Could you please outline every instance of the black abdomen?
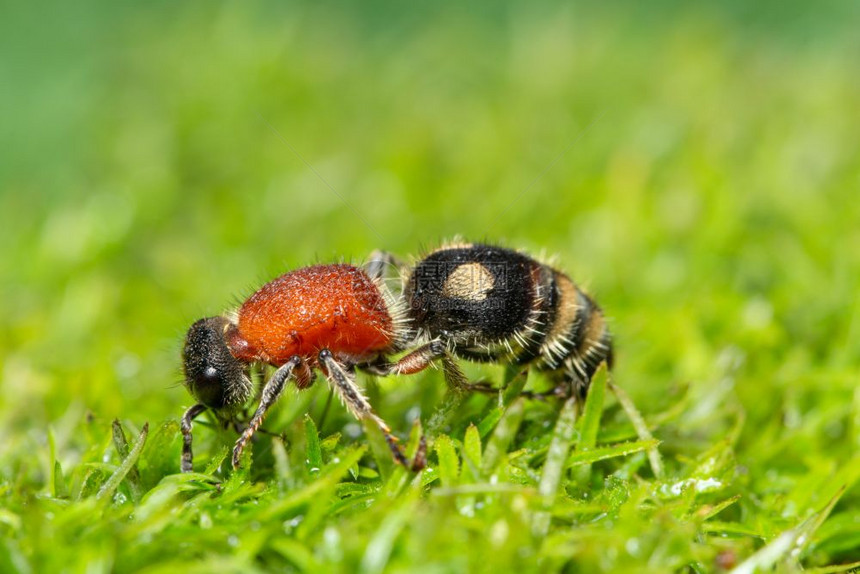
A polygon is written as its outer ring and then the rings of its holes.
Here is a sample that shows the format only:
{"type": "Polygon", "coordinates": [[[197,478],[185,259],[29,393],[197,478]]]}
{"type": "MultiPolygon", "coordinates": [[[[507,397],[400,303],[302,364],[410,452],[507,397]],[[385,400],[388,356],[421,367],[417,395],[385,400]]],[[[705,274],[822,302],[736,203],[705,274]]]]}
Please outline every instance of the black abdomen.
{"type": "Polygon", "coordinates": [[[414,322],[431,337],[450,337],[458,344],[472,344],[478,346],[506,340],[528,319],[536,297],[532,276],[538,266],[533,260],[514,251],[482,245],[472,245],[463,247],[441,249],[431,254],[416,266],[406,287],[406,297],[410,304],[409,313],[414,322]]]}
{"type": "Polygon", "coordinates": [[[600,364],[611,360],[610,336],[601,310],[592,299],[565,274],[528,256],[513,250],[480,244],[465,244],[443,247],[431,253],[414,268],[405,289],[411,319],[422,335],[431,339],[440,338],[454,354],[468,360],[488,362],[506,361],[521,364],[533,364],[561,383],[568,383],[577,393],[583,393],[600,364]]]}
{"type": "Polygon", "coordinates": [[[554,270],[555,288],[557,298],[555,318],[543,344],[539,368],[552,372],[559,378],[572,382],[579,392],[584,393],[597,369],[604,362],[611,367],[612,355],[611,337],[603,312],[590,296],[581,289],[564,273],[554,270]]]}

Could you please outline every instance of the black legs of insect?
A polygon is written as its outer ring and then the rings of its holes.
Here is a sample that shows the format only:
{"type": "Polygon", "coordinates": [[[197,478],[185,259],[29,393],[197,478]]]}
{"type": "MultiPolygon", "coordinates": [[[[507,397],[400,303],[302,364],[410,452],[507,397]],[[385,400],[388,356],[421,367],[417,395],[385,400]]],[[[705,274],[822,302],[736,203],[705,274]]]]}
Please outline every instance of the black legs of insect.
{"type": "MultiPolygon", "coordinates": [[[[481,383],[470,383],[453,358],[447,351],[444,343],[437,338],[412,351],[394,363],[383,362],[361,365],[361,369],[368,373],[380,376],[387,376],[393,374],[413,374],[427,368],[437,359],[441,359],[446,382],[453,391],[460,392],[468,391],[497,393],[497,390],[488,385],[481,383]]],[[[406,267],[403,261],[389,251],[375,250],[371,254],[364,266],[366,272],[372,279],[384,279],[386,268],[392,268],[401,276],[406,267]]]]}
{"type": "MultiPolygon", "coordinates": [[[[331,351],[324,349],[318,354],[319,364],[324,370],[330,383],[352,414],[359,420],[369,419],[379,427],[383,434],[395,459],[399,463],[415,471],[423,469],[426,463],[425,453],[426,447],[423,436],[414,460],[410,462],[404,455],[390,429],[383,419],[374,413],[369,403],[355,383],[353,370],[342,365],[334,359],[331,351]]],[[[258,430],[271,406],[278,400],[287,382],[303,361],[300,357],[294,356],[275,372],[266,384],[261,395],[260,403],[249,424],[235,444],[232,457],[233,468],[239,467],[244,449],[258,430]]],[[[188,439],[190,461],[190,420],[188,439]]],[[[185,414],[192,413],[195,406],[185,414]]],[[[183,419],[183,430],[185,427],[185,419],[183,419]]],[[[200,413],[194,411],[193,416],[200,413]]]]}
{"type": "Polygon", "coordinates": [[[353,368],[348,369],[335,360],[330,350],[324,349],[319,354],[319,363],[324,370],[330,383],[341,399],[344,404],[357,419],[362,420],[368,419],[374,422],[382,432],[394,458],[397,462],[414,471],[422,470],[426,464],[426,445],[423,435],[417,452],[413,461],[408,460],[398,444],[397,440],[384,420],[374,413],[371,406],[355,383],[353,368]]]}
{"type": "Polygon", "coordinates": [[[183,437],[183,442],[181,464],[181,472],[186,473],[192,472],[193,468],[192,435],[192,423],[193,419],[205,410],[206,406],[198,403],[189,408],[184,414],[181,420],[181,429],[183,437]]]}
{"type": "Polygon", "coordinates": [[[361,366],[361,368],[369,373],[380,376],[385,376],[393,374],[411,374],[416,373],[430,366],[434,360],[441,359],[445,380],[451,389],[458,392],[470,391],[495,393],[497,390],[488,385],[481,383],[469,383],[468,379],[459,367],[454,359],[447,351],[444,343],[437,339],[417,348],[394,363],[379,363],[361,366]]]}
{"type": "Polygon", "coordinates": [[[238,468],[243,450],[262,423],[270,407],[277,401],[294,370],[301,362],[301,357],[293,356],[283,365],[276,370],[263,389],[259,405],[254,414],[249,424],[235,444],[232,457],[232,464],[234,468],[238,468]]]}
{"type": "Polygon", "coordinates": [[[393,254],[385,251],[375,250],[370,255],[363,267],[368,276],[374,279],[384,279],[386,268],[394,268],[399,275],[401,270],[405,268],[405,263],[393,254]]]}
{"type": "Polygon", "coordinates": [[[398,257],[392,253],[377,249],[371,253],[363,267],[366,274],[372,279],[385,279],[387,269],[393,269],[400,277],[402,271],[406,268],[406,264],[398,257]]]}

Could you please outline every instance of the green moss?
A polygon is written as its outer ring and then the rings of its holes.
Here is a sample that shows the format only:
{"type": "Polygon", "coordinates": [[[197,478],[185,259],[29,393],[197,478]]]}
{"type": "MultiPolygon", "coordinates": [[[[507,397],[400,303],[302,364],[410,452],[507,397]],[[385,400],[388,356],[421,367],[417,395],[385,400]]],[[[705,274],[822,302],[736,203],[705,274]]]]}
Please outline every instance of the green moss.
{"type": "MultiPolygon", "coordinates": [[[[0,170],[0,572],[530,571],[715,571],[723,568],[833,571],[860,558],[860,391],[860,201],[860,115],[856,60],[858,13],[849,4],[687,7],[666,1],[645,7],[435,3],[411,11],[388,5],[270,4],[108,6],[88,1],[47,11],[11,8],[0,23],[1,109],[0,170]],[[375,407],[413,450],[416,442],[415,414],[432,425],[428,470],[416,477],[391,464],[381,437],[363,433],[321,383],[306,392],[287,391],[265,426],[279,437],[259,436],[250,468],[231,474],[223,462],[235,435],[201,421],[195,428],[196,474],[180,476],[178,418],[191,400],[180,384],[178,352],[184,331],[195,318],[219,313],[285,269],[318,261],[360,260],[376,247],[413,255],[457,234],[550,254],[602,303],[616,335],[617,363],[611,382],[629,393],[659,443],[665,477],[655,478],[648,455],[655,442],[641,441],[610,388],[590,400],[582,417],[552,401],[480,396],[451,400],[438,371],[365,383],[375,407]]],[[[524,383],[497,366],[464,365],[471,378],[524,383]]]]}

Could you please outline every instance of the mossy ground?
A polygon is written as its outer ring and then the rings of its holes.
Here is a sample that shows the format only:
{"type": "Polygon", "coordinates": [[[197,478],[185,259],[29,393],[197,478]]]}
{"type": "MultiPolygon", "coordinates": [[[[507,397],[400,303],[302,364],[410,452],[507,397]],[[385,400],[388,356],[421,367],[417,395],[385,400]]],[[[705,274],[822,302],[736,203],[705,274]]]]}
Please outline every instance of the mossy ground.
{"type": "MultiPolygon", "coordinates": [[[[860,560],[860,302],[860,149],[858,13],[853,3],[697,5],[430,4],[410,10],[392,5],[152,4],[81,3],[4,9],[0,56],[4,71],[0,248],[0,445],[0,572],[152,572],[361,571],[365,572],[650,571],[839,571],[860,560]],[[610,391],[594,393],[580,416],[556,403],[481,395],[466,399],[431,438],[429,469],[417,478],[392,465],[379,436],[356,425],[321,382],[307,392],[288,391],[265,425],[282,438],[260,437],[249,471],[230,472],[222,462],[233,433],[196,426],[196,475],[179,475],[178,417],[191,400],[180,384],[178,354],[184,330],[196,318],[219,313],[269,278],[312,261],[359,260],[376,247],[410,255],[456,234],[550,254],[602,303],[616,333],[617,365],[611,380],[630,394],[660,442],[666,477],[655,478],[642,444],[610,391]],[[130,454],[120,456],[110,423],[119,418],[130,454]]],[[[378,410],[404,438],[447,400],[439,371],[363,382],[378,410]]],[[[501,382],[511,376],[501,367],[466,366],[471,376],[501,382]]]]}

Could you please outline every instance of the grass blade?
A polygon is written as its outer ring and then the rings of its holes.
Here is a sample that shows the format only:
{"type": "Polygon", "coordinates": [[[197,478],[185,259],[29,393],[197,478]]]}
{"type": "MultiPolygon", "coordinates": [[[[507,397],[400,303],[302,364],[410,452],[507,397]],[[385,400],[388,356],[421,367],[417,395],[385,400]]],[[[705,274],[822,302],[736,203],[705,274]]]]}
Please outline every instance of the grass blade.
{"type": "Polygon", "coordinates": [[[500,461],[507,452],[522,422],[524,414],[524,400],[520,398],[512,403],[503,415],[490,438],[484,452],[481,468],[484,475],[489,475],[495,470],[500,461]]]}
{"type": "MultiPolygon", "coordinates": [[[[564,404],[558,417],[543,469],[538,489],[545,508],[551,508],[555,500],[565,468],[565,461],[568,455],[575,430],[576,414],[576,398],[569,398],[564,404]]],[[[535,514],[532,529],[536,537],[543,537],[547,534],[550,523],[550,514],[547,510],[535,514]]]]}
{"type": "Polygon", "coordinates": [[[530,370],[524,369],[518,365],[511,365],[506,367],[503,382],[502,404],[505,406],[509,405],[520,396],[527,382],[530,370]]]}
{"type": "Polygon", "coordinates": [[[293,492],[288,496],[273,503],[260,513],[260,520],[263,522],[276,519],[305,504],[336,486],[349,469],[360,460],[367,450],[364,446],[353,450],[344,455],[338,463],[332,464],[325,468],[315,480],[303,489],[293,492]]]}
{"type": "Polygon", "coordinates": [[[289,459],[283,439],[279,437],[272,440],[272,447],[278,486],[281,493],[288,492],[293,483],[292,471],[289,459]]]}
{"type": "Polygon", "coordinates": [[[459,480],[459,461],[453,441],[448,435],[439,435],[435,441],[435,448],[439,463],[438,468],[441,482],[444,487],[452,487],[458,484],[459,480]]]}
{"type": "Polygon", "coordinates": [[[732,570],[732,574],[749,574],[770,569],[780,561],[792,554],[796,555],[810,540],[815,531],[821,526],[846,489],[843,487],[828,503],[822,510],[814,514],[802,522],[799,526],[785,531],[738,566],[732,570]]]}
{"type": "Polygon", "coordinates": [[[358,571],[369,574],[374,574],[383,572],[393,550],[396,539],[414,512],[414,493],[405,498],[398,508],[388,513],[375,533],[368,543],[358,571]]]}
{"type": "Polygon", "coordinates": [[[102,486],[96,495],[96,500],[103,500],[112,494],[134,466],[138,459],[146,441],[148,435],[149,427],[148,423],[145,423],[134,446],[118,468],[102,486]]]}
{"type": "Polygon", "coordinates": [[[202,474],[207,475],[213,475],[220,468],[224,461],[231,452],[228,447],[222,445],[216,453],[215,453],[207,464],[202,474]]]}
{"type": "Polygon", "coordinates": [[[601,366],[595,377],[593,378],[587,394],[583,415],[581,420],[580,435],[577,447],[581,449],[591,449],[596,445],[598,432],[600,428],[600,421],[602,414],[604,405],[606,385],[606,370],[605,366],[601,366]]]}
{"type": "MultiPolygon", "coordinates": [[[[129,456],[130,448],[122,425],[118,419],[114,419],[112,423],[112,436],[115,447],[121,459],[125,459],[129,456]]],[[[140,476],[135,464],[129,471],[127,477],[127,482],[132,499],[137,503],[140,499],[142,494],[140,482],[140,476]]]]}
{"type": "Polygon", "coordinates": [[[489,412],[479,424],[478,427],[479,433],[481,437],[487,437],[496,426],[501,419],[505,412],[502,407],[496,407],[489,412]]]}
{"type": "Polygon", "coordinates": [[[834,565],[816,568],[810,568],[803,570],[809,574],[843,574],[849,572],[855,572],[860,570],[860,561],[850,563],[834,565]]]}
{"type": "Polygon", "coordinates": [[[322,467],[322,456],[319,435],[317,428],[313,420],[309,415],[304,415],[304,429],[306,445],[306,466],[309,474],[312,476],[318,473],[322,467]]]}
{"type": "Polygon", "coordinates": [[[475,425],[470,425],[467,429],[464,439],[463,462],[464,468],[469,467],[472,471],[474,478],[478,479],[478,469],[482,468],[482,446],[479,431],[475,425]]]}
{"type": "Polygon", "coordinates": [[[655,448],[660,442],[655,439],[650,440],[631,442],[604,447],[600,447],[585,451],[577,451],[570,455],[567,460],[566,466],[571,467],[580,465],[589,464],[602,460],[623,456],[655,448]]]}
{"type": "MultiPolygon", "coordinates": [[[[653,441],[654,438],[640,413],[627,393],[613,383],[609,382],[609,387],[619,402],[634,426],[641,441],[653,441]]],[[[660,441],[656,441],[653,447],[649,449],[648,454],[649,461],[655,477],[659,479],[664,476],[662,458],[657,447],[660,441]]]]}

